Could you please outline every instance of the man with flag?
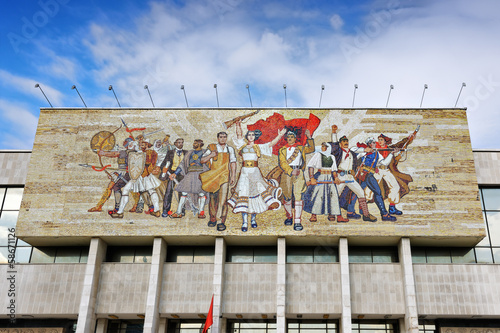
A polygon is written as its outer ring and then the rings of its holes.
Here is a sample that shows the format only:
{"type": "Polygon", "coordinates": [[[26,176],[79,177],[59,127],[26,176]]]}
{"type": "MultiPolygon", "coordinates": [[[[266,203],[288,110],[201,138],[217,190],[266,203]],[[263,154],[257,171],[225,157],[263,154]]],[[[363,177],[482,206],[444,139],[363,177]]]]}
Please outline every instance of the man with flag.
{"type": "Polygon", "coordinates": [[[284,204],[286,214],[285,225],[294,225],[294,230],[299,231],[303,229],[301,222],[301,218],[303,203],[301,198],[302,193],[305,189],[305,180],[303,172],[306,164],[306,155],[315,151],[314,142],[308,129],[304,132],[307,139],[306,145],[300,145],[297,141],[297,135],[294,131],[289,130],[286,135],[287,144],[279,149],[279,165],[283,172],[280,181],[280,186],[282,189],[284,204]],[[295,199],[295,208],[292,213],[292,200],[295,199]]]}

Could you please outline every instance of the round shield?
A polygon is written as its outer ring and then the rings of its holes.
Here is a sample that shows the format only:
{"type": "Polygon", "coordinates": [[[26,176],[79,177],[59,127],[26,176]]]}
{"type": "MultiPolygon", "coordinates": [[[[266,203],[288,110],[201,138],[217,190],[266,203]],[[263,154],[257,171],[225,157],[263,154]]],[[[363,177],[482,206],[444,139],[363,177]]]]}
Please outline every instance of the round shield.
{"type": "Polygon", "coordinates": [[[99,150],[108,151],[113,149],[115,145],[116,141],[115,137],[112,132],[106,131],[100,131],[92,137],[90,144],[90,146],[92,150],[99,150]]]}

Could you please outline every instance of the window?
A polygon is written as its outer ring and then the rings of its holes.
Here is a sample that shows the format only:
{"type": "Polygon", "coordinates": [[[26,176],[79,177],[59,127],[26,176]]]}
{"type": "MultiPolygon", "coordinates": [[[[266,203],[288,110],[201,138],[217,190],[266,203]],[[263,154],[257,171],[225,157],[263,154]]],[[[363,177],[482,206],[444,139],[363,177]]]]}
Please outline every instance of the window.
{"type": "Polygon", "coordinates": [[[106,254],[106,262],[111,262],[134,263],[151,263],[152,251],[152,247],[108,247],[106,254]]]}
{"type": "Polygon", "coordinates": [[[333,263],[338,262],[338,248],[331,247],[325,246],[308,247],[304,246],[305,247],[287,247],[286,254],[286,259],[287,263],[333,263]]]}
{"type": "Polygon", "coordinates": [[[479,187],[481,202],[487,235],[475,248],[476,256],[478,258],[478,262],[485,263],[500,263],[500,188],[493,188],[479,187]]]}
{"type": "Polygon", "coordinates": [[[349,263],[394,263],[398,262],[398,249],[395,247],[349,247],[349,263]]]}
{"type": "Polygon", "coordinates": [[[14,237],[16,224],[18,216],[24,189],[23,187],[0,187],[0,263],[7,263],[9,260],[9,254],[13,255],[11,251],[15,251],[15,262],[25,263],[29,262],[31,254],[31,246],[28,244],[14,237]]]}
{"type": "Polygon", "coordinates": [[[228,247],[227,250],[226,262],[241,263],[257,262],[264,263],[277,263],[277,247],[258,246],[256,247],[228,247]]]}
{"type": "Polygon", "coordinates": [[[398,320],[353,320],[352,325],[352,333],[399,333],[398,324],[398,320]]]}
{"type": "Polygon", "coordinates": [[[287,329],[288,333],[338,333],[338,322],[334,320],[291,320],[291,319],[287,321],[287,329]]]}
{"type": "Polygon", "coordinates": [[[276,322],[274,321],[260,320],[262,321],[254,320],[228,320],[227,329],[228,327],[228,333],[276,333],[276,322]]]}
{"type": "Polygon", "coordinates": [[[110,320],[108,323],[107,333],[141,333],[143,332],[144,322],[143,320],[110,320]]]}
{"type": "Polygon", "coordinates": [[[166,262],[187,263],[214,263],[214,254],[215,248],[208,246],[193,247],[185,246],[181,246],[177,247],[167,247],[167,255],[166,262]]]}
{"type": "Polygon", "coordinates": [[[86,263],[88,258],[88,247],[34,247],[31,256],[30,263],[86,263]]]}
{"type": "Polygon", "coordinates": [[[419,333],[436,333],[437,331],[434,321],[430,320],[419,320],[419,333]]]}
{"type": "MultiPolygon", "coordinates": [[[[169,319],[168,322],[168,332],[177,333],[202,333],[203,328],[205,321],[195,320],[173,320],[169,319]]],[[[211,331],[211,329],[208,330],[211,331]]]]}

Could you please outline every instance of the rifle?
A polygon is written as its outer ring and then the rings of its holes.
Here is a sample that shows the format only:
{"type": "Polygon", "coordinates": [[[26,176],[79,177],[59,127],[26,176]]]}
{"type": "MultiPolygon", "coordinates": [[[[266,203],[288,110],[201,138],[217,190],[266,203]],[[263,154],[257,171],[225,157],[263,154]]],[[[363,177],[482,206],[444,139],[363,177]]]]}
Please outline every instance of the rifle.
{"type": "Polygon", "coordinates": [[[227,129],[239,121],[243,121],[243,120],[255,115],[261,111],[259,110],[255,111],[246,115],[237,117],[225,122],[223,122],[224,129],[227,129]]]}
{"type": "Polygon", "coordinates": [[[407,149],[408,148],[375,148],[372,150],[377,151],[389,151],[391,152],[396,150],[401,151],[407,151],[411,150],[411,148],[407,149]]]}
{"type": "MultiPolygon", "coordinates": [[[[409,136],[407,141],[404,144],[401,150],[404,151],[404,159],[400,162],[404,162],[407,158],[407,151],[411,149],[407,149],[408,146],[413,140],[416,136],[420,128],[420,125],[418,125],[414,132],[409,136]]],[[[402,157],[403,159],[403,156],[402,157]]]]}

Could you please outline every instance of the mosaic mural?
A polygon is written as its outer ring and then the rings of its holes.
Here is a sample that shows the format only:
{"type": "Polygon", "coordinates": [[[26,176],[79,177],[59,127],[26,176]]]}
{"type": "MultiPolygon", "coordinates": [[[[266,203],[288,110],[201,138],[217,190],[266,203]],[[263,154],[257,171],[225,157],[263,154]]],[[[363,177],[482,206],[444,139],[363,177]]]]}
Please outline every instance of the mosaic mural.
{"type": "Polygon", "coordinates": [[[18,235],[26,236],[232,235],[415,236],[464,237],[481,238],[484,231],[465,110],[311,109],[284,110],[272,109],[69,109],[55,110],[41,110],[18,226],[18,235]]]}

